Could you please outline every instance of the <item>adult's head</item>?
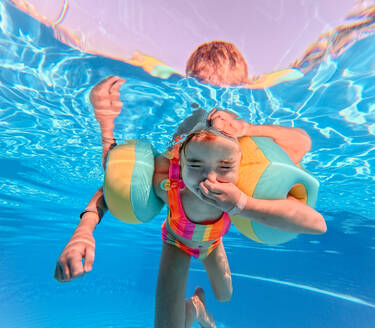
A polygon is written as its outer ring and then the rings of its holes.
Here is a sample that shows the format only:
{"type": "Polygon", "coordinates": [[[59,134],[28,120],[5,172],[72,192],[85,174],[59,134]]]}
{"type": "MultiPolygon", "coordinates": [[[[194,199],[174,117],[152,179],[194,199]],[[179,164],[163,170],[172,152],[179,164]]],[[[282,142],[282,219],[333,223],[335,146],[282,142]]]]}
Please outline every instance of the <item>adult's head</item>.
{"type": "Polygon", "coordinates": [[[248,68],[244,58],[235,45],[229,42],[221,41],[212,41],[200,45],[190,56],[186,65],[186,75],[194,77],[203,82],[206,83],[219,86],[232,86],[244,84],[248,82],[248,68]]]}

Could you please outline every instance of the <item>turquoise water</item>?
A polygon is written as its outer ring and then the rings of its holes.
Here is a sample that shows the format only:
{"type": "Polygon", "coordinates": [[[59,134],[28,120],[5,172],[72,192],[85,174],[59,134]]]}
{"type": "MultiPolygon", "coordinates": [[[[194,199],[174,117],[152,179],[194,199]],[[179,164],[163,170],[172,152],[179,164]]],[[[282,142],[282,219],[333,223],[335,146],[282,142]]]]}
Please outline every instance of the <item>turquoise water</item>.
{"type": "Polygon", "coordinates": [[[0,139],[1,147],[0,198],[0,327],[152,327],[154,311],[154,298],[161,245],[160,226],[166,214],[165,210],[149,224],[141,226],[126,225],[107,214],[95,231],[96,254],[93,272],[70,283],[58,283],[53,278],[56,260],[79,221],[78,216],[102,181],[100,133],[88,97],[91,88],[107,75],[118,75],[128,79],[122,89],[123,109],[116,121],[115,135],[117,139],[147,139],[160,151],[164,150],[177,126],[191,111],[193,102],[208,110],[215,106],[234,109],[251,123],[293,126],[305,129],[313,140],[312,149],[302,163],[321,183],[317,209],[327,220],[328,232],[321,236],[304,235],[284,245],[270,247],[252,242],[241,235],[232,227],[224,240],[233,276],[234,294],[230,303],[220,303],[215,300],[200,262],[193,260],[186,295],[191,295],[198,284],[206,289],[209,311],[214,314],[218,327],[375,327],[375,239],[374,234],[375,194],[374,190],[375,126],[375,36],[371,34],[356,42],[337,58],[328,57],[298,81],[284,83],[266,90],[247,90],[214,88],[202,85],[193,80],[174,77],[164,81],[151,77],[141,69],[110,59],[81,53],[56,41],[51,30],[2,1],[0,7],[0,139]]]}

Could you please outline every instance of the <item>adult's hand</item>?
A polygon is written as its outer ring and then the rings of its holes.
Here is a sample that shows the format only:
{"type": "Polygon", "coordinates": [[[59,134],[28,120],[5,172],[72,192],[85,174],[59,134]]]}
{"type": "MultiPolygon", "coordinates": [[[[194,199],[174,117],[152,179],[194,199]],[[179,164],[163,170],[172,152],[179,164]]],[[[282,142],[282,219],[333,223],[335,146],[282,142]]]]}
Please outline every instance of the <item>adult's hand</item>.
{"type": "Polygon", "coordinates": [[[120,94],[119,89],[126,80],[121,78],[117,76],[109,76],[94,86],[90,93],[90,101],[94,109],[95,115],[97,120],[101,125],[106,123],[107,120],[113,121],[120,114],[123,103],[120,100],[120,94]]]}
{"type": "Polygon", "coordinates": [[[123,104],[120,100],[120,94],[119,89],[126,80],[116,76],[110,76],[97,84],[90,92],[90,101],[94,109],[95,116],[100,125],[102,136],[102,163],[103,169],[105,169],[108,152],[116,145],[116,142],[113,134],[114,124],[114,119],[120,114],[123,104]]]}
{"type": "Polygon", "coordinates": [[[86,273],[91,271],[95,255],[95,240],[92,234],[84,229],[77,229],[59,257],[55,269],[54,278],[60,282],[68,282],[85,274],[86,273]],[[82,264],[82,259],[85,259],[83,266],[82,264]]]}

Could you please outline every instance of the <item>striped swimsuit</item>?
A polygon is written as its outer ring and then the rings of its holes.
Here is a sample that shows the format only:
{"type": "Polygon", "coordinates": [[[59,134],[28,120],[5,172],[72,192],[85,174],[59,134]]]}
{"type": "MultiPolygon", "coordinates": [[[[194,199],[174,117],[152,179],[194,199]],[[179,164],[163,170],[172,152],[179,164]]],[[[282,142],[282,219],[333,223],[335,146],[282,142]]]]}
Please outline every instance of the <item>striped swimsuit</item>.
{"type": "Polygon", "coordinates": [[[162,240],[167,243],[171,244],[181,249],[188,254],[201,260],[206,258],[222,241],[222,237],[229,229],[231,221],[229,216],[225,211],[223,214],[217,221],[206,224],[199,223],[195,223],[188,219],[183,209],[183,208],[180,196],[180,191],[184,186],[183,182],[180,178],[180,170],[179,159],[177,157],[170,159],[169,176],[169,188],[168,192],[169,206],[168,217],[164,222],[162,226],[162,240]],[[176,237],[174,236],[180,236],[186,239],[199,242],[205,242],[209,241],[212,242],[209,247],[195,248],[189,247],[176,237]]]}

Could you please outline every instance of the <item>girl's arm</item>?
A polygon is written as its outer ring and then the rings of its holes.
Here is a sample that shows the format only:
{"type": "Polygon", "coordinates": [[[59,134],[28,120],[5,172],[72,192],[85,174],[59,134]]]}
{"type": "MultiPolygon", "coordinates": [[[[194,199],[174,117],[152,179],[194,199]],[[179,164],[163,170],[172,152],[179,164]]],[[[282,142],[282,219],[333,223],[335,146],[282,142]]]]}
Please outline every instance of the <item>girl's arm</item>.
{"type": "Polygon", "coordinates": [[[159,156],[155,158],[155,169],[153,179],[153,188],[155,193],[164,203],[168,205],[168,192],[164,190],[160,187],[161,182],[166,179],[168,179],[169,173],[169,160],[163,156],[159,156]]]}
{"type": "Polygon", "coordinates": [[[327,228],[323,216],[312,208],[299,201],[292,196],[288,196],[285,200],[267,200],[248,197],[244,209],[238,212],[238,215],[249,218],[259,223],[278,229],[290,232],[312,234],[322,234],[326,232],[327,228]]]}
{"type": "Polygon", "coordinates": [[[325,233],[327,229],[325,221],[321,214],[293,197],[289,195],[286,199],[280,200],[271,200],[257,199],[250,197],[245,194],[232,183],[223,183],[206,179],[200,184],[202,200],[207,202],[231,215],[239,215],[242,217],[248,218],[257,222],[274,228],[290,232],[298,233],[317,234],[325,233]]]}

